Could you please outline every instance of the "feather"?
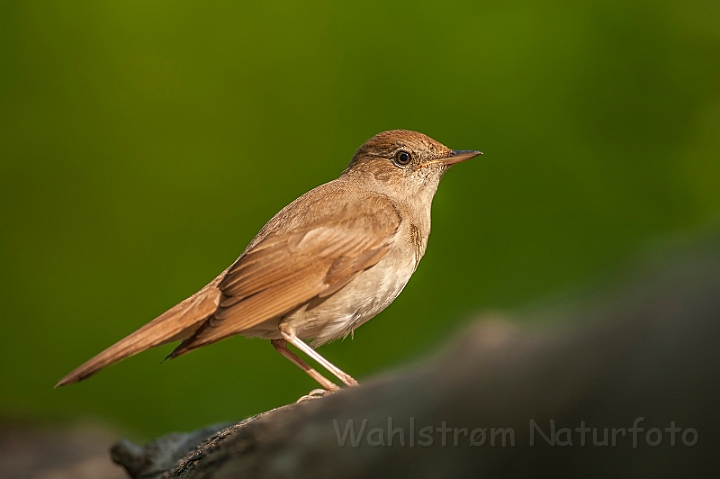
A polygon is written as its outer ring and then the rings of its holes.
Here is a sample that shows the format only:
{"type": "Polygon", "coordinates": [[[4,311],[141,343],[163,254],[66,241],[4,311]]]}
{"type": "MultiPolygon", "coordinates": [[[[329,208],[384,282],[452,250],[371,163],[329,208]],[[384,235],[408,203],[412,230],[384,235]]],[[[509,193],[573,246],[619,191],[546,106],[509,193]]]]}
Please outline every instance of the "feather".
{"type": "Polygon", "coordinates": [[[170,356],[176,357],[197,348],[243,332],[265,321],[278,318],[316,298],[323,298],[334,294],[354,279],[358,274],[374,265],[387,254],[391,242],[400,224],[400,219],[392,203],[384,197],[370,199],[355,199],[350,203],[336,200],[337,207],[314,225],[301,229],[293,229],[271,233],[246,252],[231,268],[219,286],[223,294],[216,312],[189,338],[181,343],[170,356]],[[271,242],[273,246],[265,246],[264,242],[271,242]]]}
{"type": "Polygon", "coordinates": [[[197,293],[169,310],[131,334],[108,348],[83,364],[64,377],[56,384],[56,388],[83,380],[96,372],[121,360],[153,347],[187,338],[192,335],[203,322],[216,310],[219,299],[221,293],[217,286],[224,273],[197,293]]]}

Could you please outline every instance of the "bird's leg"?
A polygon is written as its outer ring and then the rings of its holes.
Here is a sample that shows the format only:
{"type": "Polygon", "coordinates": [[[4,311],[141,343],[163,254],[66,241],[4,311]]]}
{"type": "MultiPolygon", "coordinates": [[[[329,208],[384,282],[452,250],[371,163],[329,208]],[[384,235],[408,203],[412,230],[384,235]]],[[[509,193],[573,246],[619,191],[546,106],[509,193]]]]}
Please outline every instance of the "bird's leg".
{"type": "Polygon", "coordinates": [[[339,390],[339,387],[312,368],[295,354],[287,348],[287,343],[285,339],[275,339],[270,342],[278,352],[299,367],[320,384],[325,389],[329,391],[334,391],[339,390]]]}
{"type": "Polygon", "coordinates": [[[335,366],[322,356],[306,343],[293,334],[290,334],[281,330],[280,332],[284,340],[292,344],[299,349],[312,358],[348,386],[357,386],[359,383],[353,378],[335,366]]]}

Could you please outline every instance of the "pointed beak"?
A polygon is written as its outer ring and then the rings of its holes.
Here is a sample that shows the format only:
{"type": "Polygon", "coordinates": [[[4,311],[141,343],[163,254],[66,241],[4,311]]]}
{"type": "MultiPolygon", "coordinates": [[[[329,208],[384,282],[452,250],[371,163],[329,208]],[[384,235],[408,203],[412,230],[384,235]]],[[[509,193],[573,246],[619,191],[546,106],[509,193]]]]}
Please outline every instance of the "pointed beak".
{"type": "Polygon", "coordinates": [[[448,156],[444,158],[432,160],[424,163],[419,166],[424,167],[433,164],[441,164],[445,166],[450,166],[470,159],[483,154],[483,152],[475,150],[452,150],[448,156]]]}
{"type": "Polygon", "coordinates": [[[444,159],[438,161],[442,163],[447,166],[462,162],[483,154],[481,151],[471,150],[452,150],[450,155],[444,159]]]}

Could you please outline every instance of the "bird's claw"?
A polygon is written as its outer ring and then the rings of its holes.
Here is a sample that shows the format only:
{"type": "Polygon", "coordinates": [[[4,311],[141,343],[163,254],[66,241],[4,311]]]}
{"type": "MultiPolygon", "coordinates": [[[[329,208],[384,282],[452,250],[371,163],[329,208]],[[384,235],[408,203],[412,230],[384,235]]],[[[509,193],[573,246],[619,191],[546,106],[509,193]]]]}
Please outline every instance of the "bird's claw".
{"type": "Polygon", "coordinates": [[[295,403],[300,403],[309,400],[317,399],[322,398],[334,392],[329,390],[318,388],[319,389],[314,389],[307,394],[298,399],[295,403]]]}

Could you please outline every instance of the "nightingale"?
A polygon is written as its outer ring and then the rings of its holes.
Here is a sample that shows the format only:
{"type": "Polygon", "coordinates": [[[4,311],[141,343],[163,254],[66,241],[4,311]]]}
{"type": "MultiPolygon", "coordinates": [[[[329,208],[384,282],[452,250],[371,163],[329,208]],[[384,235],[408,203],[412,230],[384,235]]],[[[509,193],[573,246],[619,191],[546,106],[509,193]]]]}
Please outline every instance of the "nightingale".
{"type": "Polygon", "coordinates": [[[289,343],[307,355],[348,386],[358,385],[357,381],[316,352],[315,348],[330,341],[345,337],[386,308],[402,291],[425,253],[430,232],[431,204],[443,174],[453,165],[482,154],[478,151],[451,149],[421,133],[404,130],[393,130],[377,134],[359,148],[348,166],[339,177],[304,194],[277,213],[259,232],[236,261],[201,290],[86,362],[60,380],[56,387],[77,382],[110,365],[144,350],[172,342],[181,341],[168,357],[173,358],[234,335],[268,339],[277,351],[306,372],[326,390],[337,390],[338,386],[314,369],[288,348],[289,343]]]}

